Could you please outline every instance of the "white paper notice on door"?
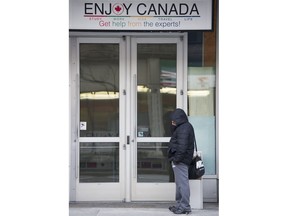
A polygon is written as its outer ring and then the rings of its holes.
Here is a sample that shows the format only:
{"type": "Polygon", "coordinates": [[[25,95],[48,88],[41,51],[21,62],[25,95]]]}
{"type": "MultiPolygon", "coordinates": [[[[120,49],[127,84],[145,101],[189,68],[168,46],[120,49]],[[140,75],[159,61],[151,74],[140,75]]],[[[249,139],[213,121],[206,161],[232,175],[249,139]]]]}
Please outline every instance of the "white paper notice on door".
{"type": "Polygon", "coordinates": [[[80,130],[87,130],[87,122],[80,122],[80,130]]]}

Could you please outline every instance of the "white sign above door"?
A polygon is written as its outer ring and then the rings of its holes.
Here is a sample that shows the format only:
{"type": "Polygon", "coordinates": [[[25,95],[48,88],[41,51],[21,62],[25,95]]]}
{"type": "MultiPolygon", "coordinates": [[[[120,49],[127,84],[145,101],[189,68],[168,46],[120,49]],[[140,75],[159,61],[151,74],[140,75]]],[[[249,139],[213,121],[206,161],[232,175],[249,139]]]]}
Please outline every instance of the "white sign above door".
{"type": "Polygon", "coordinates": [[[113,0],[107,1],[103,0],[98,1],[94,0],[70,0],[69,9],[69,29],[74,30],[152,30],[162,31],[169,30],[212,30],[212,0],[180,0],[182,1],[168,0],[155,2],[150,0],[137,1],[137,2],[129,0],[113,0]]]}

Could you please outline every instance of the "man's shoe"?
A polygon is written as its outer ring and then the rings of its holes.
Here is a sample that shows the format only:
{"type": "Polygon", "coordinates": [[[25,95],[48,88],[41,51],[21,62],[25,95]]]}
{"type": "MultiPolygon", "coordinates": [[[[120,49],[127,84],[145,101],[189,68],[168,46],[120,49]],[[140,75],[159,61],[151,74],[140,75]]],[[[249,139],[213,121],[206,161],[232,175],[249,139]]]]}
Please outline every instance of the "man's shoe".
{"type": "Polygon", "coordinates": [[[169,210],[174,213],[174,211],[178,210],[177,209],[175,206],[171,206],[170,205],[169,210]]]}
{"type": "Polygon", "coordinates": [[[175,209],[177,210],[173,211],[174,214],[191,214],[191,210],[175,209]]]}

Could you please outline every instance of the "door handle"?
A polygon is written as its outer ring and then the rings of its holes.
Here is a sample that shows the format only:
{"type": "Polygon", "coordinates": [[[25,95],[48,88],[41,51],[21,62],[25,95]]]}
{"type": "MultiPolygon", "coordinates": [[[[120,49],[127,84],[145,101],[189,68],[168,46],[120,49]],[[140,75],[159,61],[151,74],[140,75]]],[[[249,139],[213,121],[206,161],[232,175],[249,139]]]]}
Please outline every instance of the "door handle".
{"type": "Polygon", "coordinates": [[[134,168],[132,172],[133,178],[136,178],[137,176],[137,118],[135,118],[137,115],[137,74],[134,74],[133,77],[134,99],[134,103],[135,105],[133,107],[133,114],[134,118],[133,125],[134,131],[132,139],[133,144],[132,148],[133,150],[133,158],[132,156],[134,168]]]}

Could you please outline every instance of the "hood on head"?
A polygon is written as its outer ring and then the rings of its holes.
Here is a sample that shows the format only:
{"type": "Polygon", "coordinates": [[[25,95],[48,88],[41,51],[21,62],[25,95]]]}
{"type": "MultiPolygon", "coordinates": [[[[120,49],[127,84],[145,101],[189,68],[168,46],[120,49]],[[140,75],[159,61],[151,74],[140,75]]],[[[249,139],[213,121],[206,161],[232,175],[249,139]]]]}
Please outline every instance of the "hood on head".
{"type": "Polygon", "coordinates": [[[183,123],[188,122],[188,119],[186,113],[184,112],[185,111],[179,108],[177,108],[171,115],[171,121],[175,121],[177,126],[183,123]]]}

